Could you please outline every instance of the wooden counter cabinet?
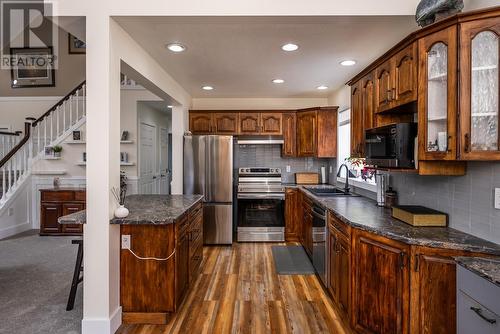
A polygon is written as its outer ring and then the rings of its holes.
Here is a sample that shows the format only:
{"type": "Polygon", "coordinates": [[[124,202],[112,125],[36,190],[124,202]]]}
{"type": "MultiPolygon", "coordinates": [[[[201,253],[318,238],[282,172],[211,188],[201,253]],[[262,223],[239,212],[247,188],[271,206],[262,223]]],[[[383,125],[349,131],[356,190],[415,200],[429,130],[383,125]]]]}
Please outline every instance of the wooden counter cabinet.
{"type": "Polygon", "coordinates": [[[57,222],[59,217],[74,213],[85,209],[86,193],[84,189],[72,188],[62,188],[58,189],[40,189],[40,235],[44,236],[51,235],[81,235],[83,232],[83,224],[66,224],[62,225],[57,222]]]}
{"type": "Polygon", "coordinates": [[[292,188],[287,188],[285,192],[285,240],[288,242],[298,242],[301,234],[301,220],[299,206],[299,190],[292,188]]]}
{"type": "Polygon", "coordinates": [[[121,235],[130,235],[131,250],[140,257],[157,258],[163,260],[139,259],[128,249],[121,249],[120,273],[121,287],[120,292],[123,311],[123,323],[130,323],[166,324],[170,320],[170,315],[178,310],[189,290],[195,282],[200,270],[200,266],[203,258],[203,226],[202,203],[198,203],[172,224],[160,225],[121,225],[121,235]]]}

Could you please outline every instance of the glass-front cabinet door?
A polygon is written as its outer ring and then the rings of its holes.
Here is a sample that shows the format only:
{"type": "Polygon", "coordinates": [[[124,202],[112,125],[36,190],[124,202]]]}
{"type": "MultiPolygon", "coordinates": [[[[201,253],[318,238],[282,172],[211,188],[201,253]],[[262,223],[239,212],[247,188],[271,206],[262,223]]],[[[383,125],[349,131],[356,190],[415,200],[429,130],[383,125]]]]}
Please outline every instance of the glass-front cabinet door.
{"type": "Polygon", "coordinates": [[[461,111],[461,137],[460,146],[462,159],[471,160],[500,160],[499,104],[499,93],[500,89],[499,80],[500,30],[500,24],[498,18],[466,22],[461,25],[460,48],[461,85],[460,89],[461,97],[460,103],[461,111]]]}
{"type": "Polygon", "coordinates": [[[418,147],[420,160],[454,160],[456,156],[456,146],[457,114],[456,110],[457,92],[457,65],[456,26],[446,29],[419,39],[419,101],[418,105],[419,129],[419,142],[418,147]]]}

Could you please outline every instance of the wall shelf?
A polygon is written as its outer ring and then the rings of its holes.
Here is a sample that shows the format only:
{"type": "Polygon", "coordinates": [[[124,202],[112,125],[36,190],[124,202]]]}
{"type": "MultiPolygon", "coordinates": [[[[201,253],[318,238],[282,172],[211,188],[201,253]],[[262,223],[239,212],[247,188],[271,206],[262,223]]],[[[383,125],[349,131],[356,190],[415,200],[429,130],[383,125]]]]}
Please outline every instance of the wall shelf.
{"type": "Polygon", "coordinates": [[[48,156],[44,156],[43,159],[46,160],[60,160],[61,158],[62,157],[48,156]]]}

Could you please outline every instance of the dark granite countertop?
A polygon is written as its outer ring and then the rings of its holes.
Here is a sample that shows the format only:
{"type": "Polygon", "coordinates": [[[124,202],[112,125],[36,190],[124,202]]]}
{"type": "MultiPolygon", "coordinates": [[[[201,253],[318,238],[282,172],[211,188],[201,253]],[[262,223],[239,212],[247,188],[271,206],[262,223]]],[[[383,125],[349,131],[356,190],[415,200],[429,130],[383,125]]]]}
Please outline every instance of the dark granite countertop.
{"type": "Polygon", "coordinates": [[[455,259],[458,264],[484,278],[500,287],[500,258],[496,258],[492,259],[488,258],[468,257],[457,257],[455,259]]]}
{"type": "Polygon", "coordinates": [[[126,197],[125,205],[129,210],[130,212],[128,216],[124,218],[114,218],[109,222],[112,224],[170,224],[203,199],[203,195],[131,195],[126,197]]]}
{"type": "Polygon", "coordinates": [[[356,228],[412,245],[417,245],[438,248],[461,250],[491,254],[500,256],[500,245],[488,241],[457,230],[449,227],[414,227],[398,220],[392,217],[390,209],[377,206],[375,201],[364,197],[317,197],[302,187],[298,188],[314,201],[330,211],[337,217],[344,222],[356,228]]]}
{"type": "Polygon", "coordinates": [[[86,210],[83,210],[67,215],[58,218],[58,223],[61,224],[85,224],[86,222],[86,210]]]}

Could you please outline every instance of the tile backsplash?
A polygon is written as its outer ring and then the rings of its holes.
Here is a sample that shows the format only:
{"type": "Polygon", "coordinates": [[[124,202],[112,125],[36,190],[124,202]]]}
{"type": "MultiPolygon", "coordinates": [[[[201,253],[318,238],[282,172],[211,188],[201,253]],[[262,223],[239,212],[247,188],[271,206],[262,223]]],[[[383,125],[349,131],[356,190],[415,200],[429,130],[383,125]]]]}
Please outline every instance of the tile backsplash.
{"type": "Polygon", "coordinates": [[[422,176],[400,173],[391,173],[390,183],[393,188],[398,191],[399,203],[420,205],[432,208],[449,214],[449,226],[496,243],[500,243],[500,210],[494,208],[494,188],[500,188],[500,162],[469,162],[467,168],[466,176],[422,176]]]}
{"type": "MultiPolygon", "coordinates": [[[[289,183],[295,182],[294,173],[299,172],[319,172],[321,166],[327,167],[327,171],[329,171],[329,165],[332,165],[335,170],[335,159],[298,158],[281,157],[281,145],[274,145],[234,145],[234,154],[235,168],[244,167],[279,167],[282,171],[282,182],[289,183]],[[290,166],[290,172],[286,172],[286,166],[290,166]]],[[[333,181],[336,179],[331,175],[329,175],[329,180],[333,181]]]]}

